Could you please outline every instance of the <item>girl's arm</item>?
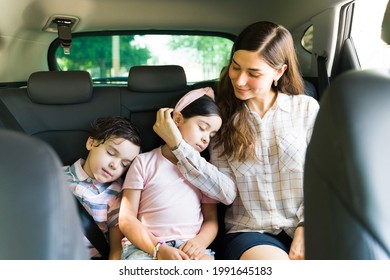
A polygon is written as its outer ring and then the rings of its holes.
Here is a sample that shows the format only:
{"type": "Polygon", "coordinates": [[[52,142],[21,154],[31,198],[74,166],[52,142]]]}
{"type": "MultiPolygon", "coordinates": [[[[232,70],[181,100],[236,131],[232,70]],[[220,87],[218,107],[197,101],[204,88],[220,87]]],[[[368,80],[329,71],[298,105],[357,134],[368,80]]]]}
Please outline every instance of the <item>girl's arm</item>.
{"type": "MultiPolygon", "coordinates": [[[[123,192],[119,215],[119,227],[123,234],[133,245],[152,256],[154,252],[154,248],[159,241],[137,218],[140,198],[141,196],[141,190],[125,189],[123,192]]],[[[159,250],[157,255],[158,259],[174,259],[178,260],[183,259],[188,259],[188,256],[176,249],[168,246],[164,244],[159,247],[159,250]]]]}
{"type": "Polygon", "coordinates": [[[122,200],[119,213],[119,227],[124,235],[133,245],[147,253],[153,256],[153,249],[155,245],[158,241],[137,218],[138,212],[139,203],[141,195],[141,190],[125,189],[122,195],[122,200]]]}
{"type": "Polygon", "coordinates": [[[181,245],[180,249],[188,255],[191,260],[197,260],[201,259],[204,255],[206,248],[213,242],[217,235],[218,231],[217,204],[213,203],[202,203],[202,211],[204,219],[203,223],[199,232],[193,239],[189,240],[182,245],[181,245]]]}

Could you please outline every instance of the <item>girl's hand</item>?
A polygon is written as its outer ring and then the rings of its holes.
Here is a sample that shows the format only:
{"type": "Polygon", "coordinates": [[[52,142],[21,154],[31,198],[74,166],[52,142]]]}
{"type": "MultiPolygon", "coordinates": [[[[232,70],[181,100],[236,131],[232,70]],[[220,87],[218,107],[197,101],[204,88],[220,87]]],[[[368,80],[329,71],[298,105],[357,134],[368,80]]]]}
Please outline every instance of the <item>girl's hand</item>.
{"type": "Polygon", "coordinates": [[[172,247],[171,247],[165,244],[162,244],[159,248],[159,250],[157,254],[157,259],[160,260],[188,260],[189,258],[189,256],[182,251],[176,248],[172,247]]]}
{"type": "Polygon", "coordinates": [[[182,244],[179,248],[182,251],[188,256],[190,260],[200,260],[204,255],[206,249],[207,248],[197,242],[193,239],[191,239],[182,244]]]}
{"type": "Polygon", "coordinates": [[[171,149],[174,147],[178,146],[182,140],[182,136],[180,132],[171,115],[174,109],[170,108],[162,108],[158,110],[157,114],[156,121],[153,127],[154,131],[158,134],[171,149]]]}

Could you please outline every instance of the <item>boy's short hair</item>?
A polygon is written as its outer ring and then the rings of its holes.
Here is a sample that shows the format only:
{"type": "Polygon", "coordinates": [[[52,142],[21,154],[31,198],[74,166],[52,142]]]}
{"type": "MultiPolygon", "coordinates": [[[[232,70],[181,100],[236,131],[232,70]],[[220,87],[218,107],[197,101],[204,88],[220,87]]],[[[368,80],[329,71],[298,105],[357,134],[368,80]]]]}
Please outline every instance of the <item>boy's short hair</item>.
{"type": "Polygon", "coordinates": [[[102,117],[97,119],[91,123],[91,129],[92,127],[91,136],[92,138],[103,143],[107,140],[113,137],[118,138],[122,138],[127,140],[134,144],[134,145],[141,146],[141,138],[140,133],[137,127],[128,119],[123,117],[117,116],[109,116],[107,117],[102,117]]]}

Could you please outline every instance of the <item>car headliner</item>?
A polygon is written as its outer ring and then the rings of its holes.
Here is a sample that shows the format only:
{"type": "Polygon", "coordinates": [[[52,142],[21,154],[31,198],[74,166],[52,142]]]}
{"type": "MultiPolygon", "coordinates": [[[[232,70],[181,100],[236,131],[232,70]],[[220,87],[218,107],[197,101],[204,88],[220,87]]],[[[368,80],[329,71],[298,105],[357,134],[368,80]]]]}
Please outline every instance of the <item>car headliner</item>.
{"type": "Polygon", "coordinates": [[[48,32],[43,29],[54,15],[63,15],[79,18],[71,32],[83,32],[113,30],[187,30],[221,32],[235,35],[250,23],[261,20],[270,20],[279,23],[292,30],[304,23],[310,22],[310,18],[328,9],[350,1],[346,0],[323,0],[319,1],[307,0],[241,0],[237,1],[227,0],[66,0],[20,0],[16,1],[0,0],[0,62],[0,82],[24,81],[32,71],[47,70],[47,51],[50,44],[57,36],[57,32],[48,32]]]}
{"type": "Polygon", "coordinates": [[[273,20],[291,29],[306,21],[312,16],[317,14],[330,7],[350,1],[344,0],[323,0],[319,1],[305,0],[242,0],[238,1],[224,0],[163,0],[126,0],[69,0],[65,1],[55,0],[20,0],[16,1],[0,0],[2,8],[0,12],[0,36],[16,36],[28,39],[32,39],[28,34],[32,32],[42,32],[43,27],[51,16],[58,14],[78,17],[80,21],[73,32],[80,32],[100,30],[157,29],[180,30],[197,30],[216,31],[237,34],[242,28],[250,23],[260,20],[273,20]]]}

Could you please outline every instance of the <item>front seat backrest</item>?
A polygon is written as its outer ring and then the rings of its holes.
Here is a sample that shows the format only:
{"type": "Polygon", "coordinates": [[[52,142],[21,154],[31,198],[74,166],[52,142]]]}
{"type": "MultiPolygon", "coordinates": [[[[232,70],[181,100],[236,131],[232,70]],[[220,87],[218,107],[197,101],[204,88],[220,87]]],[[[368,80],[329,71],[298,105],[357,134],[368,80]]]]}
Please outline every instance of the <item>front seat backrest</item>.
{"type": "Polygon", "coordinates": [[[73,194],[67,188],[64,175],[60,161],[57,155],[49,145],[41,140],[14,131],[1,129],[0,134],[0,152],[1,156],[0,165],[0,223],[2,227],[0,234],[0,259],[17,260],[51,260],[88,259],[88,254],[84,242],[84,237],[73,194]]]}
{"type": "Polygon", "coordinates": [[[365,259],[390,259],[390,134],[390,77],[387,73],[371,70],[360,70],[345,73],[336,78],[326,92],[320,104],[320,110],[314,128],[310,144],[307,149],[304,178],[305,228],[305,259],[323,259],[342,260],[365,259]]]}

